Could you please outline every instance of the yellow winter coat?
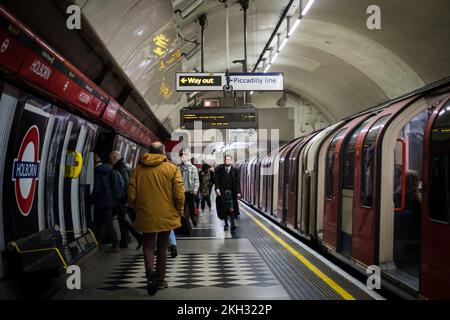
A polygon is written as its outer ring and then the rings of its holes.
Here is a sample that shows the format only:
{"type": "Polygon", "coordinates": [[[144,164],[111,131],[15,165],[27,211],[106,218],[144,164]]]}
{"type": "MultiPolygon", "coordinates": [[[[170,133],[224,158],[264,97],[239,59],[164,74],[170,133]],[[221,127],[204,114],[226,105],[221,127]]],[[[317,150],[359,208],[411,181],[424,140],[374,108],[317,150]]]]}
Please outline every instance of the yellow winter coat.
{"type": "Polygon", "coordinates": [[[167,158],[163,155],[146,153],[142,157],[136,169],[132,172],[128,189],[128,194],[129,200],[136,213],[135,227],[143,233],[163,232],[175,229],[181,226],[180,218],[183,214],[184,210],[184,194],[185,190],[181,174],[178,167],[168,162],[167,158]]]}

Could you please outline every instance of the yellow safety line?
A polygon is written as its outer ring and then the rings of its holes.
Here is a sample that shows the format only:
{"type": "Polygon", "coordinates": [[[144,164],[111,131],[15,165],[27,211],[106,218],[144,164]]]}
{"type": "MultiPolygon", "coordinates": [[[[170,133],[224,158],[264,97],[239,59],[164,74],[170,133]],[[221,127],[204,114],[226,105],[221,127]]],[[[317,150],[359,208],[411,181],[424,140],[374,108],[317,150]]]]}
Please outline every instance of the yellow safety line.
{"type": "Polygon", "coordinates": [[[321,271],[313,264],[306,258],[282,239],[272,231],[245,209],[241,207],[244,213],[248,216],[258,225],[287,250],[291,253],[301,262],[317,276],[333,289],[337,293],[341,296],[346,300],[355,300],[355,298],[349,293],[321,271]]]}

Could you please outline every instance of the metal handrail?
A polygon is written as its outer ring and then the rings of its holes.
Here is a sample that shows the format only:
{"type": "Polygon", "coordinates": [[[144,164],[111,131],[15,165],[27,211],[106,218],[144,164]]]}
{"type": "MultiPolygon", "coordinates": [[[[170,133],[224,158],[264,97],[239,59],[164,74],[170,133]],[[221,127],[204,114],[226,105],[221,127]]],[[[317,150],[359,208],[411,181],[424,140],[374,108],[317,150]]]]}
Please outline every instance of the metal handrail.
{"type": "Polygon", "coordinates": [[[47,247],[43,248],[26,250],[22,250],[19,246],[15,241],[14,241],[9,244],[12,246],[16,249],[18,253],[22,254],[27,253],[33,253],[47,251],[55,251],[57,254],[63,265],[66,270],[68,266],[68,265],[67,261],[64,258],[59,248],[55,247],[47,247]]]}

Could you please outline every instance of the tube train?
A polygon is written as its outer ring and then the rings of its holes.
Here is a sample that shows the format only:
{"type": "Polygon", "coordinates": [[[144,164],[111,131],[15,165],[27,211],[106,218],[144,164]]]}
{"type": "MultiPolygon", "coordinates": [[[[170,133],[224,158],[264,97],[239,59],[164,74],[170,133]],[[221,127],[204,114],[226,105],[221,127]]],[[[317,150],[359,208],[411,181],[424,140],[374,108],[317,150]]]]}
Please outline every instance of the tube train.
{"type": "Polygon", "coordinates": [[[368,266],[377,265],[381,268],[382,284],[395,291],[429,299],[450,299],[450,163],[450,77],[366,111],[347,118],[324,129],[296,139],[266,154],[256,156],[240,163],[243,201],[271,217],[306,241],[311,241],[340,260],[365,274],[368,266]]]}
{"type": "Polygon", "coordinates": [[[93,220],[88,198],[93,186],[94,152],[99,154],[106,162],[111,150],[120,150],[126,163],[132,167],[136,165],[140,155],[157,138],[154,134],[107,94],[4,9],[0,7],[0,176],[0,280],[13,270],[7,248],[8,244],[24,237],[29,240],[42,231],[58,226],[62,233],[73,229],[75,238],[85,232],[93,220]]]}

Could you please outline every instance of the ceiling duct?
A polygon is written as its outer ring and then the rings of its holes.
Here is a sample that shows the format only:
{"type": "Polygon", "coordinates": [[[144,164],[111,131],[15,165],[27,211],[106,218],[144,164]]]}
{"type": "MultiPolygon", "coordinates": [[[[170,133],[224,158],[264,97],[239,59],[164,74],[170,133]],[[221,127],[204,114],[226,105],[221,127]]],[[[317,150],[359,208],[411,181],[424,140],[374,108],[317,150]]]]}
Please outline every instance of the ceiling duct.
{"type": "Polygon", "coordinates": [[[179,9],[175,10],[175,13],[178,13],[181,17],[183,19],[187,18],[187,17],[205,2],[205,0],[197,0],[193,1],[186,7],[182,10],[179,9]]]}

